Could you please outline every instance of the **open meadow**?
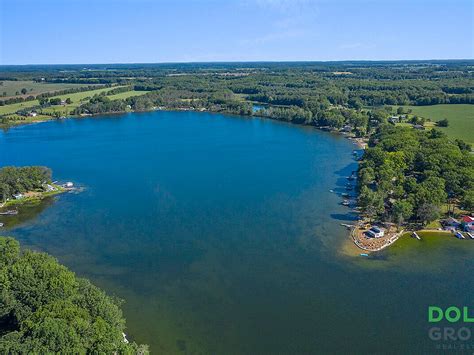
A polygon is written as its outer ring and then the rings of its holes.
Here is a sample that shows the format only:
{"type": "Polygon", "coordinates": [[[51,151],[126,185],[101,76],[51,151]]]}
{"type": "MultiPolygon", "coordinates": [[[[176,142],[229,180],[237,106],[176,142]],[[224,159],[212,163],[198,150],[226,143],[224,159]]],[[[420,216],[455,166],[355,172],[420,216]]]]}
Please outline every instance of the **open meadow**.
{"type": "Polygon", "coordinates": [[[29,80],[19,80],[15,81],[11,80],[0,80],[0,95],[4,98],[9,98],[17,96],[21,96],[26,97],[31,95],[36,96],[43,93],[52,92],[75,88],[87,86],[83,84],[63,83],[57,83],[37,82],[29,80]],[[26,94],[22,94],[20,90],[25,89],[27,90],[26,94]]]}
{"type": "MultiPolygon", "coordinates": [[[[42,109],[43,112],[52,113],[50,112],[59,111],[65,114],[69,114],[75,108],[79,106],[83,103],[89,98],[95,95],[103,92],[107,92],[111,90],[120,87],[118,86],[112,88],[105,88],[74,93],[70,94],[60,95],[52,97],[53,98],[60,98],[64,100],[70,98],[72,102],[71,104],[59,105],[52,106],[42,109]]],[[[12,114],[19,110],[32,108],[39,105],[39,100],[28,101],[19,103],[2,106],[0,106],[0,115],[12,114]]],[[[115,95],[108,96],[111,100],[119,98],[125,98],[129,96],[136,96],[137,92],[133,91],[129,91],[131,92],[126,92],[115,95]],[[115,97],[120,95],[122,97],[115,97]]]]}
{"type": "Polygon", "coordinates": [[[447,118],[449,122],[448,127],[435,127],[438,129],[446,133],[448,136],[461,139],[473,145],[474,145],[474,105],[464,104],[439,104],[441,105],[423,106],[404,106],[404,108],[412,110],[412,114],[428,119],[434,122],[447,118]]]}

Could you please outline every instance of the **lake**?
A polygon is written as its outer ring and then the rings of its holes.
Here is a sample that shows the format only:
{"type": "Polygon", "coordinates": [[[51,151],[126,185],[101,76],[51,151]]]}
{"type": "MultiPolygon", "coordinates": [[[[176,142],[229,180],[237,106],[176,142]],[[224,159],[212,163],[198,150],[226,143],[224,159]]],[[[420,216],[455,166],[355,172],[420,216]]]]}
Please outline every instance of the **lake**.
{"type": "Polygon", "coordinates": [[[19,217],[2,217],[7,227],[0,233],[16,237],[26,247],[51,253],[79,275],[89,278],[112,295],[122,298],[130,338],[150,345],[152,353],[248,354],[253,353],[413,353],[434,352],[442,343],[430,339],[427,306],[472,306],[471,292],[474,280],[474,241],[460,241],[454,238],[420,241],[408,238],[400,240],[390,249],[364,259],[350,242],[346,231],[340,224],[354,218],[349,209],[340,205],[341,199],[335,192],[344,191],[345,179],[357,166],[352,156],[353,144],[343,137],[314,129],[269,120],[193,112],[154,112],[48,122],[13,128],[0,134],[0,165],[44,165],[52,168],[55,179],[74,182],[85,188],[80,194],[64,194],[37,206],[22,209],[19,217]]]}

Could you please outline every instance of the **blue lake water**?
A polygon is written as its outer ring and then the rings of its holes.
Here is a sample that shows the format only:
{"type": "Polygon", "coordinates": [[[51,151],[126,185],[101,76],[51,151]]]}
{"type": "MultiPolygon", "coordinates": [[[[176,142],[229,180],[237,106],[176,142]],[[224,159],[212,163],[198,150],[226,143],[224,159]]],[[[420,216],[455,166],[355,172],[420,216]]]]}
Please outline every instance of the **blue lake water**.
{"type": "Polygon", "coordinates": [[[0,134],[0,165],[45,165],[53,169],[55,179],[74,182],[86,188],[82,193],[62,195],[24,212],[24,219],[15,225],[6,216],[4,233],[16,237],[26,247],[49,252],[77,273],[125,300],[123,307],[128,324],[127,334],[136,341],[150,344],[153,353],[247,354],[252,353],[414,353],[433,352],[439,344],[428,337],[427,305],[472,305],[471,293],[474,279],[473,242],[452,240],[423,245],[409,240],[372,258],[361,258],[348,241],[347,231],[339,224],[353,218],[332,189],[344,191],[345,179],[356,166],[351,154],[354,146],[342,137],[304,127],[268,120],[192,112],[154,112],[48,122],[14,128],[0,134]]]}

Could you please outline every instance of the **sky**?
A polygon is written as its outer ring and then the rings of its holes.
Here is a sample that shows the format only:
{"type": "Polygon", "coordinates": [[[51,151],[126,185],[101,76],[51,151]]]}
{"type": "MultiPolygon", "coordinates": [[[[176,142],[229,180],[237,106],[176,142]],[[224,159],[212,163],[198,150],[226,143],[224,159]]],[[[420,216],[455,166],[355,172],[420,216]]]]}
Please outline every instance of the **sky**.
{"type": "Polygon", "coordinates": [[[202,62],[223,61],[308,61],[355,60],[459,59],[474,59],[474,0],[239,0],[0,0],[0,64],[72,64],[117,63],[202,62]]]}

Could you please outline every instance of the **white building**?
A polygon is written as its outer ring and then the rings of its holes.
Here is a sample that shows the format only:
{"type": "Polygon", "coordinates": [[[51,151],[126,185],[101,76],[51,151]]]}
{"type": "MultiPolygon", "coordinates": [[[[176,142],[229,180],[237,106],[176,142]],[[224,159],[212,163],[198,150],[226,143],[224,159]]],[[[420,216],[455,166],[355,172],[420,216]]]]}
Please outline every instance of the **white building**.
{"type": "Polygon", "coordinates": [[[374,226],[368,230],[367,233],[370,236],[374,238],[379,238],[384,236],[384,231],[383,229],[376,226],[374,226]]]}

